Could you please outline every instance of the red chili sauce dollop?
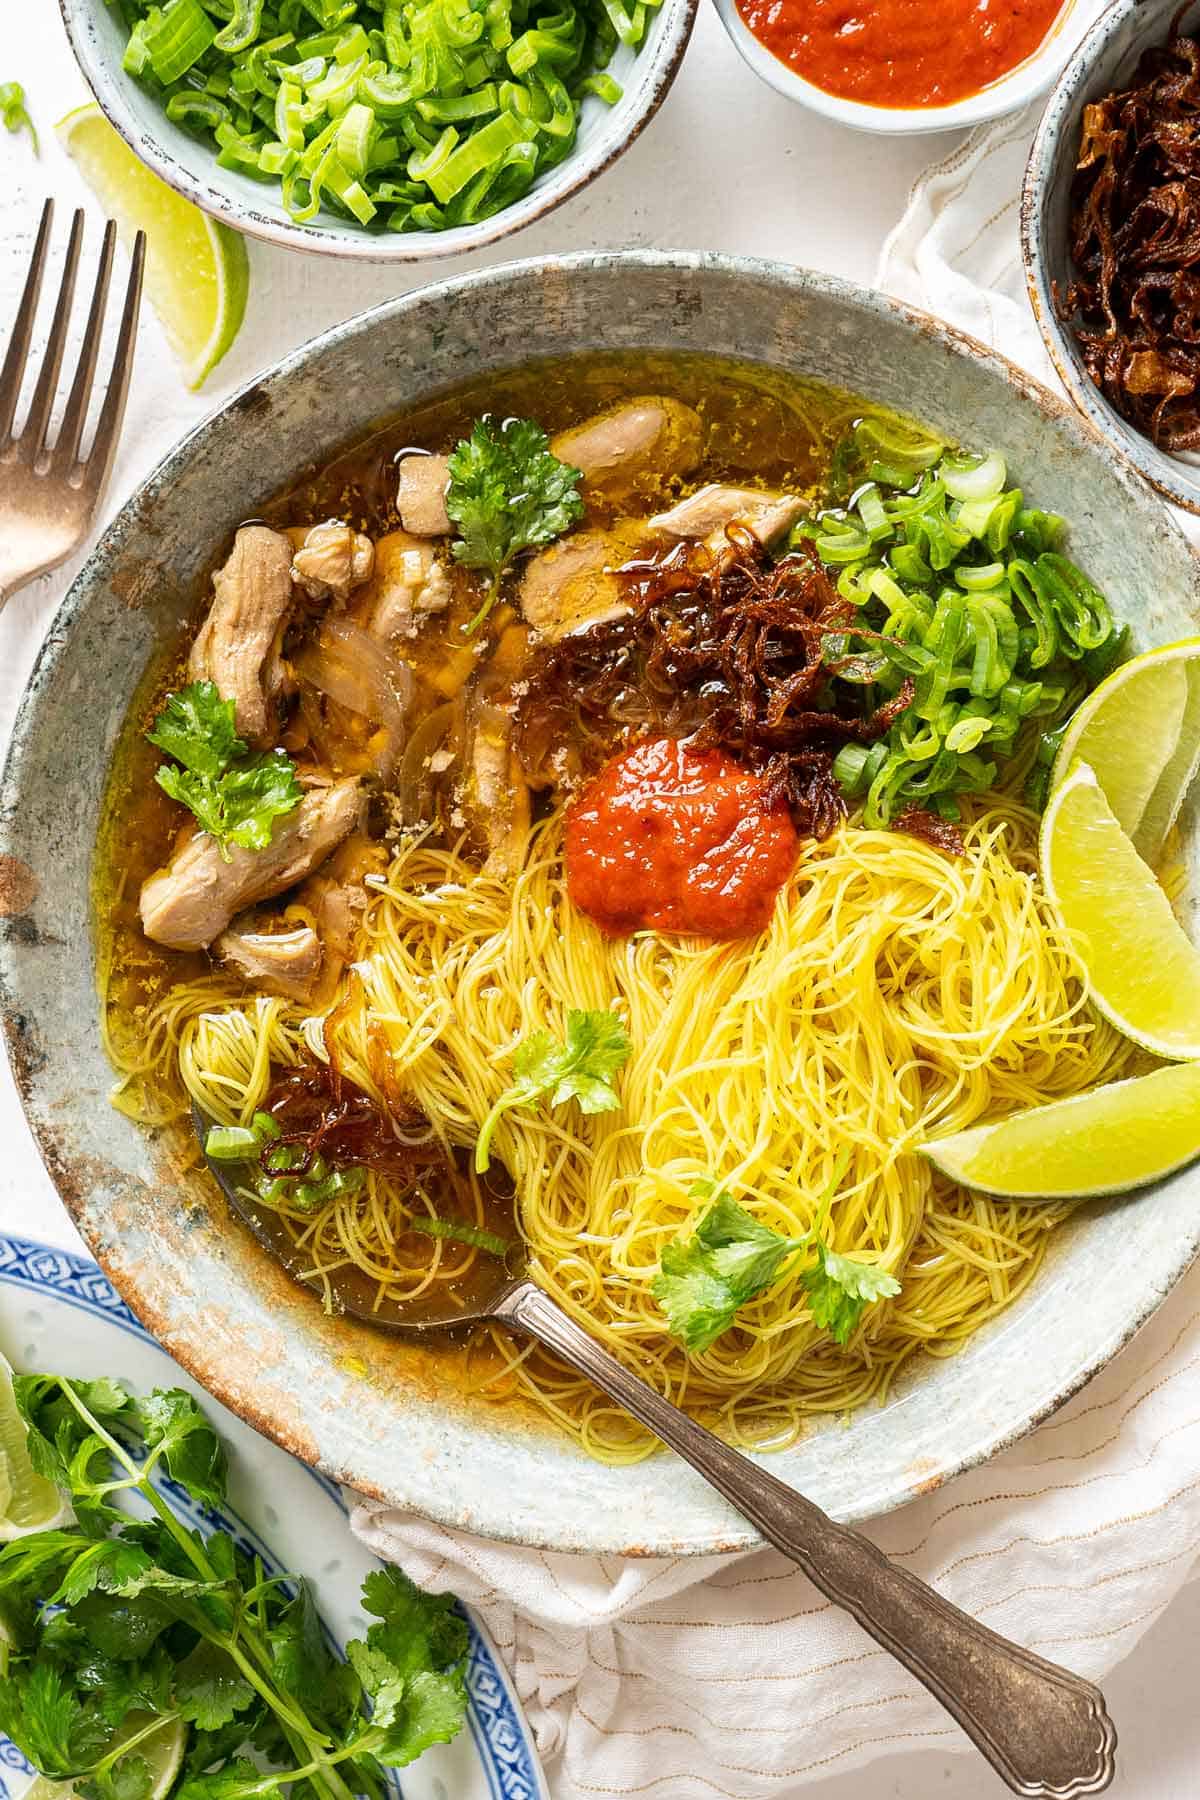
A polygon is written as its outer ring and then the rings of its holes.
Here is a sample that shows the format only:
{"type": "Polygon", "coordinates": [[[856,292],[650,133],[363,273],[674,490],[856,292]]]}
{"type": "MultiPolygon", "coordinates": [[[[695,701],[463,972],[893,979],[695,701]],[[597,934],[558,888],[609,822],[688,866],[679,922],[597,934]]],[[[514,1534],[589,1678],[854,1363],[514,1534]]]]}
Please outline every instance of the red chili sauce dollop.
{"type": "Polygon", "coordinates": [[[736,0],[742,19],[759,42],[800,76],[834,96],[880,107],[919,108],[949,104],[977,93],[1035,53],[1064,5],[1064,0],[736,0]]]}
{"type": "Polygon", "coordinates": [[[724,939],[758,934],[769,922],[776,895],[796,864],[798,840],[785,800],[772,796],[769,781],[718,750],[695,749],[682,741],[664,739],[642,743],[610,760],[586,786],[567,814],[565,849],[568,891],[573,902],[612,936],[644,928],[724,939]]]}

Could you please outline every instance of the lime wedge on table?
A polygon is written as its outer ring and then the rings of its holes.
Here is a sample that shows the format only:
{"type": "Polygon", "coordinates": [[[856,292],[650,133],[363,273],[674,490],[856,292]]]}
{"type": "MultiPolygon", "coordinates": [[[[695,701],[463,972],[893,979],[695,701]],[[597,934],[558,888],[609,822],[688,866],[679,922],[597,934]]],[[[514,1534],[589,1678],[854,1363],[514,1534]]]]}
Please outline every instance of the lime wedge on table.
{"type": "Polygon", "coordinates": [[[0,1356],[0,1543],[37,1531],[59,1526],[73,1517],[69,1503],[54,1485],[34,1470],[28,1454],[26,1428],[14,1399],[11,1366],[0,1356]]]}
{"type": "Polygon", "coordinates": [[[1133,1189],[1163,1178],[1200,1155],[1200,1063],[1181,1063],[1028,1110],[993,1124],[986,1124],[922,1145],[923,1152],[942,1172],[963,1185],[1003,1196],[1051,1199],[1108,1195],[1133,1189]]]}
{"type": "Polygon", "coordinates": [[[1043,818],[1040,847],[1042,878],[1087,972],[1091,1001],[1118,1029],[1157,1055],[1174,1059],[1200,1058],[1200,952],[1191,944],[1154,875],[1121,828],[1090,766],[1080,763],[1053,795],[1043,818]]]}
{"type": "Polygon", "coordinates": [[[180,196],[141,163],[94,103],[70,112],[57,126],[58,139],[127,241],[140,228],[147,234],[146,290],[190,387],[197,389],[232,345],[245,314],[249,277],[247,252],[243,239],[180,196]]]}
{"type": "MultiPolygon", "coordinates": [[[[179,1718],[169,1718],[137,1744],[131,1754],[144,1760],[147,1766],[151,1783],[148,1800],[163,1800],[173,1785],[180,1769],[187,1738],[187,1728],[179,1718]]],[[[76,1792],[72,1781],[55,1781],[39,1774],[25,1790],[21,1800],[69,1800],[76,1792]]],[[[132,1738],[149,1723],[154,1715],[143,1712],[132,1712],[124,1719],[117,1739],[132,1738]]],[[[123,1759],[118,1759],[113,1768],[114,1775],[120,1771],[123,1759]]]]}
{"type": "Polygon", "coordinates": [[[1117,821],[1147,860],[1155,861],[1192,778],[1200,751],[1200,638],[1149,651],[1120,666],[1088,696],[1073,715],[1055,759],[1052,788],[1064,781],[1077,759],[1091,766],[1117,821]]]}

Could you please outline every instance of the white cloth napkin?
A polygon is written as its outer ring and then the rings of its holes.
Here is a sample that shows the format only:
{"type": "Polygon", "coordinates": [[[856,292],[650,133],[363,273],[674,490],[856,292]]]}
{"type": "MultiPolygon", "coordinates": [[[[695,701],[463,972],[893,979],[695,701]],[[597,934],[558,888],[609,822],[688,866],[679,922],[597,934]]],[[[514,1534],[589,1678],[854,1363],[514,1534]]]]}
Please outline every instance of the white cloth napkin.
{"type": "MultiPolygon", "coordinates": [[[[428,1587],[457,1592],[482,1612],[512,1668],[558,1800],[624,1800],[633,1795],[673,1800],[785,1800],[806,1784],[912,1747],[969,1751],[968,1742],[920,1687],[772,1550],[730,1558],[641,1561],[538,1553],[446,1531],[415,1516],[362,1502],[352,1516],[357,1534],[428,1587]]],[[[1062,1412],[1014,1449],[868,1529],[875,1542],[989,1626],[1094,1679],[1129,1652],[1190,1575],[1200,1546],[1200,1271],[1197,1266],[1131,1344],[1062,1412]]],[[[1017,235],[1017,198],[1038,107],[975,132],[919,180],[881,258],[878,285],[958,325],[1047,379],[1051,369],[1022,288],[1017,235]]]]}

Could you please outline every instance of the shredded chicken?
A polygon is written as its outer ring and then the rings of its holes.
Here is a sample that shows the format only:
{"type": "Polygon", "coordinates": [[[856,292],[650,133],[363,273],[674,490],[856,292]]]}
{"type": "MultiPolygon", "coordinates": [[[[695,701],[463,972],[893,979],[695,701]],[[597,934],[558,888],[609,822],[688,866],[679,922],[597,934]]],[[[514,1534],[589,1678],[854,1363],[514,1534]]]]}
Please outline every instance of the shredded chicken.
{"type": "Polygon", "coordinates": [[[291,547],[287,538],[263,525],[248,525],[238,530],[230,557],[213,578],[214,602],[192,648],[188,665],[189,681],[213,681],[223,698],[235,702],[237,731],[250,743],[263,748],[273,740],[273,704],[286,686],[279,649],[292,602],[291,547]]]}
{"type": "Polygon", "coordinates": [[[175,949],[194,950],[208,947],[243,909],[285,891],[317,868],[354,827],[361,812],[361,789],[355,778],[309,790],[294,811],[276,820],[270,845],[261,851],[232,847],[226,861],[213,837],[198,831],[177,851],[169,865],[146,878],[139,901],[143,929],[149,938],[175,949]]]}
{"type": "Polygon", "coordinates": [[[699,415],[690,407],[664,396],[641,396],[613,406],[581,425],[559,433],[549,443],[554,456],[581,469],[586,486],[600,490],[611,500],[624,498],[640,490],[648,493],[659,487],[664,477],[688,475],[697,465],[702,455],[703,428],[699,415]]]}
{"type": "Polygon", "coordinates": [[[517,872],[531,822],[530,790],[513,749],[513,707],[487,703],[480,710],[472,745],[470,774],[464,799],[488,851],[484,873],[510,875],[517,872]]]}
{"type": "Polygon", "coordinates": [[[399,529],[380,538],[375,547],[375,566],[372,579],[356,604],[357,615],[372,635],[386,643],[395,637],[414,637],[423,618],[446,609],[452,596],[452,579],[432,543],[399,529]]]}
{"type": "Polygon", "coordinates": [[[300,1002],[308,1001],[321,970],[323,955],[321,940],[313,927],[302,925],[288,932],[274,933],[260,929],[253,915],[237,920],[215,940],[212,951],[253,985],[300,1002]]]}
{"type": "Polygon", "coordinates": [[[446,507],[446,489],[449,477],[448,456],[415,453],[404,457],[399,463],[397,502],[403,528],[414,536],[425,538],[446,535],[450,530],[450,522],[446,507]]]}
{"type": "Polygon", "coordinates": [[[302,548],[296,551],[292,565],[292,577],[311,599],[345,601],[351,592],[370,580],[375,562],[375,547],[370,538],[341,521],[332,520],[308,529],[302,548]]]}
{"type": "Polygon", "coordinates": [[[648,528],[645,521],[630,519],[608,529],[579,530],[531,558],[523,572],[518,591],[518,604],[524,620],[550,642],[624,615],[630,608],[615,571],[646,542],[648,528]]]}
{"type": "Polygon", "coordinates": [[[733,524],[745,525],[765,548],[770,548],[797,520],[806,510],[806,503],[798,497],[778,491],[753,489],[710,483],[649,521],[649,530],[676,540],[703,540],[716,555],[725,552],[727,527],[733,524]]]}

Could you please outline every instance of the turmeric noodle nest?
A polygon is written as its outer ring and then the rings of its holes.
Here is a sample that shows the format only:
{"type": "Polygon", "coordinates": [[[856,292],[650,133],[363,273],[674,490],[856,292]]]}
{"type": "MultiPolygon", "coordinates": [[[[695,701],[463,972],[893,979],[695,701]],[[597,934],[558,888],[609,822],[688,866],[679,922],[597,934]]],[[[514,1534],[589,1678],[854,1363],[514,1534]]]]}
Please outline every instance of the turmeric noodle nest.
{"type": "MultiPolygon", "coordinates": [[[[569,1008],[618,1008],[634,1046],[619,1079],[621,1110],[587,1118],[574,1106],[504,1113],[492,1149],[511,1174],[532,1277],[644,1379],[738,1446],[780,1445],[797,1437],[807,1416],[879,1400],[915,1351],[949,1354],[1026,1287],[1068,1205],[1024,1205],[966,1192],[941,1180],[916,1149],[925,1138],[1086,1089],[1126,1072],[1136,1052],[1086,1007],[1079,967],[1036,880],[1036,816],[1001,798],[967,824],[961,858],[903,834],[844,825],[823,842],[808,841],[761,937],[717,943],[643,933],[607,938],[566,899],[560,810],[532,828],[515,878],[484,873],[459,850],[406,839],[374,886],[348,971],[327,1014],[248,991],[228,975],[175,984],[128,1019],[108,1009],[121,1108],[146,1123],[162,1124],[192,1099],[215,1121],[248,1124],[276,1070],[326,1055],[325,1020],[340,1071],[385,1105],[399,1093],[420,1106],[447,1147],[468,1147],[511,1076],[512,1049],[539,1027],[561,1036],[569,1008]],[[707,1350],[689,1357],[670,1335],[650,1289],[664,1245],[695,1223],[694,1182],[715,1178],[762,1222],[793,1238],[811,1227],[820,1194],[837,1179],[826,1232],[833,1247],[881,1263],[901,1281],[899,1297],[871,1308],[845,1350],[812,1325],[802,1284],[789,1276],[741,1310],[735,1325],[707,1350]]],[[[361,1190],[291,1222],[316,1271],[356,1263],[392,1298],[407,1298],[479,1253],[443,1243],[411,1264],[398,1248],[417,1196],[374,1171],[361,1190]]],[[[496,1399],[519,1395],[606,1462],[635,1462],[655,1448],[651,1436],[540,1349],[514,1350],[499,1333],[480,1391],[496,1399]]]]}

